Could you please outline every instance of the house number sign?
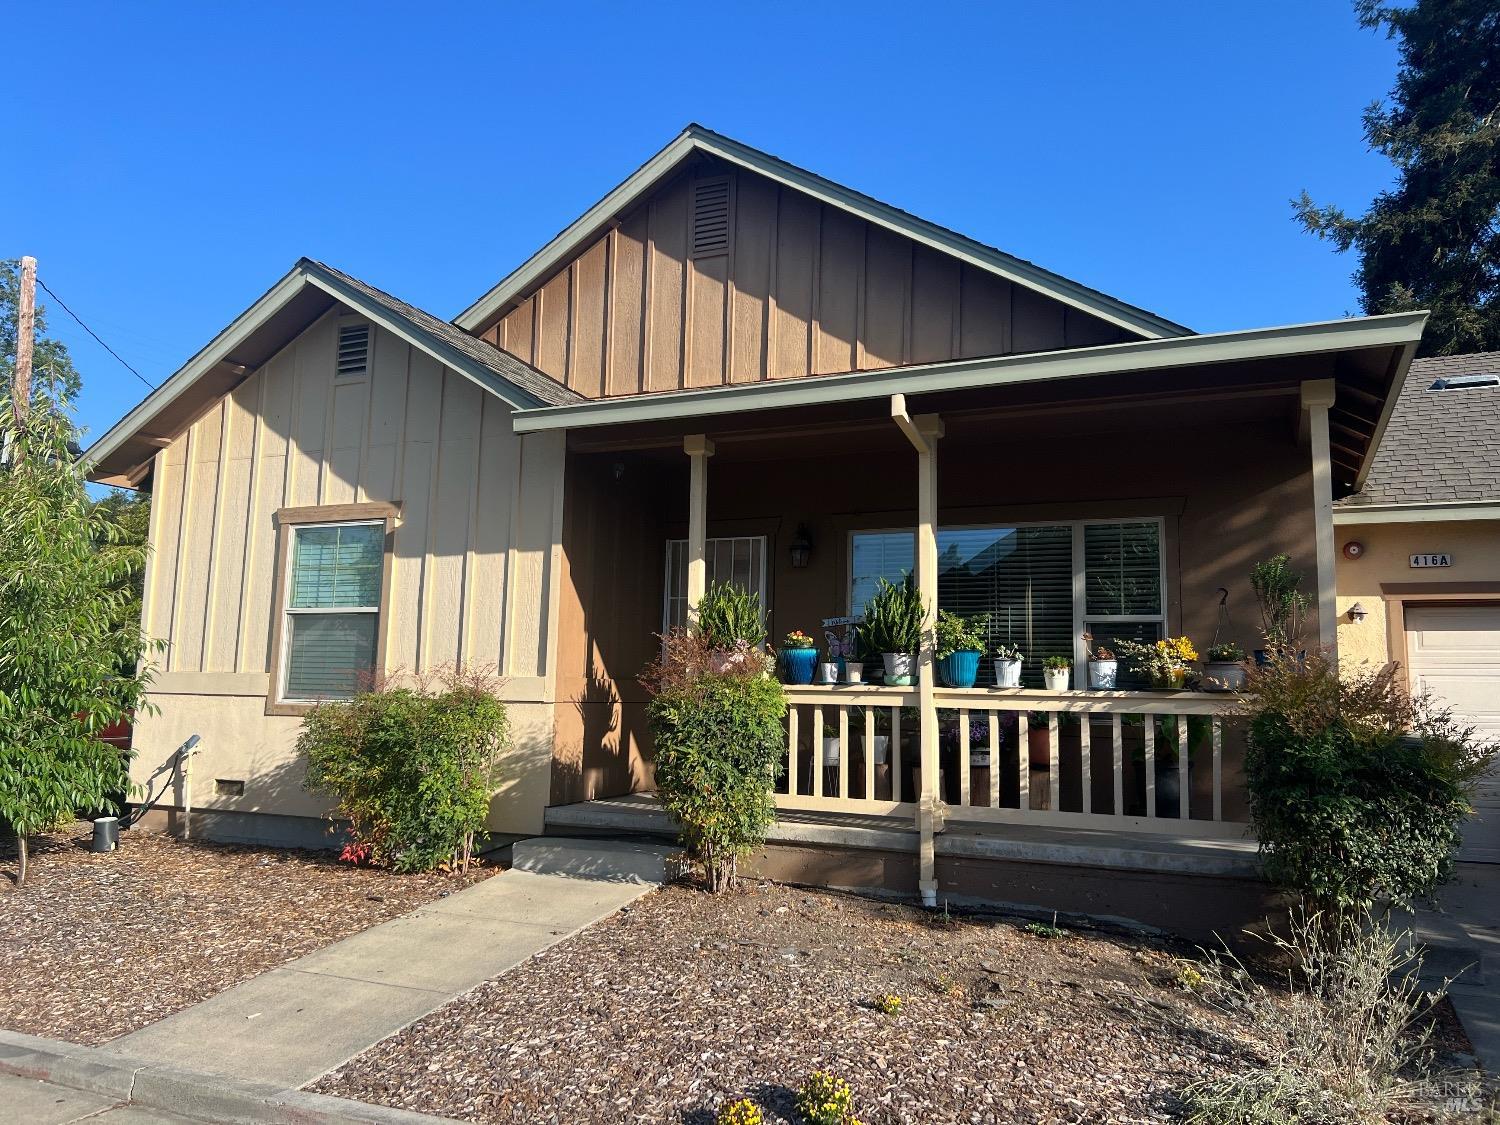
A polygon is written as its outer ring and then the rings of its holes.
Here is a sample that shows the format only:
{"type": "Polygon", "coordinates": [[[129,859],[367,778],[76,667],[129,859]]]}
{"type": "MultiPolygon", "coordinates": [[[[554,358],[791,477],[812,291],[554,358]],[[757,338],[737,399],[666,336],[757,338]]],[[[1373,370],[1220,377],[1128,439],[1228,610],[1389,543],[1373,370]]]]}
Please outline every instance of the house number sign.
{"type": "Polygon", "coordinates": [[[1447,553],[1417,553],[1410,556],[1410,568],[1425,568],[1448,567],[1452,565],[1451,554],[1447,553]]]}

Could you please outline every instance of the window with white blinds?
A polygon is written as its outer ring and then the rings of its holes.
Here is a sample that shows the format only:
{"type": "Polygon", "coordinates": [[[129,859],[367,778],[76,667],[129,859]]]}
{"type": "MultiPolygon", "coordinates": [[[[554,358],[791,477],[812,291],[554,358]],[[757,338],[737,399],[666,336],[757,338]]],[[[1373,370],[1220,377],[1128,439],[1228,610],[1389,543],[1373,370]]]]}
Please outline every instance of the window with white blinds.
{"type": "Polygon", "coordinates": [[[295,702],[349,698],[369,685],[375,671],[384,555],[385,527],[383,521],[299,526],[293,529],[288,563],[282,700],[295,702]]]}
{"type": "MultiPolygon", "coordinates": [[[[705,543],[706,583],[726,582],[758,596],[763,612],[768,610],[766,598],[766,537],[761,536],[709,538],[705,543]]],[[[685,627],[687,622],[687,539],[667,540],[663,632],[676,627],[685,627]]]]}
{"type": "MultiPolygon", "coordinates": [[[[1163,626],[1163,577],[1161,569],[1161,524],[1155,521],[1081,522],[1000,527],[938,529],[938,607],[964,616],[989,615],[989,644],[1013,643],[1024,654],[1023,682],[1029,686],[1042,685],[1042,661],[1053,654],[1079,659],[1082,631],[1089,630],[1099,642],[1118,635],[1155,640],[1163,626]],[[1075,589],[1083,589],[1085,606],[1075,605],[1075,589]]],[[[850,613],[860,613],[881,578],[895,582],[914,568],[914,534],[903,531],[855,532],[851,540],[850,613]]],[[[993,683],[993,664],[983,661],[980,683],[993,683]]]]}

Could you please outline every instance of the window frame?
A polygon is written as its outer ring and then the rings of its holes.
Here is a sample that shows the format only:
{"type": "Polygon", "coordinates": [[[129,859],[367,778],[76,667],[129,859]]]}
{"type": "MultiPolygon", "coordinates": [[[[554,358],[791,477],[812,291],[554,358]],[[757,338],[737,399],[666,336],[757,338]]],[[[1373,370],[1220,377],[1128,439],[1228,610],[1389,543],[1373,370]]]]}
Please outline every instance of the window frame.
{"type": "Polygon", "coordinates": [[[372,673],[378,677],[384,673],[395,525],[399,517],[399,504],[376,502],[339,505],[326,505],[279,509],[276,515],[277,532],[271,652],[270,657],[271,688],[267,695],[266,715],[304,715],[313,707],[332,700],[314,700],[286,697],[286,686],[291,654],[289,620],[296,614],[373,613],[376,618],[376,648],[372,673]],[[295,608],[291,606],[291,561],[297,532],[306,527],[379,526],[383,529],[379,603],[375,608],[361,607],[295,608]]]}
{"type": "MultiPolygon", "coordinates": [[[[770,545],[769,536],[762,534],[705,537],[705,553],[708,557],[715,542],[758,541],[760,545],[761,563],[759,570],[759,585],[757,590],[763,617],[770,621],[770,608],[767,601],[770,545]]],[[[686,537],[669,537],[664,542],[663,567],[662,632],[666,634],[672,627],[670,613],[672,601],[672,581],[673,545],[678,543],[687,544],[686,537]]]]}
{"type": "MultiPolygon", "coordinates": [[[[1109,624],[1160,624],[1164,636],[1170,635],[1167,560],[1167,522],[1165,516],[1141,514],[1103,517],[980,521],[937,525],[936,532],[1026,528],[1031,527],[1066,527],[1070,529],[1073,585],[1073,678],[1075,687],[1088,688],[1088,678],[1084,632],[1090,623],[1109,624]],[[1158,536],[1158,578],[1161,595],[1160,612],[1155,615],[1088,615],[1086,603],[1085,527],[1117,524],[1155,524],[1158,536]]],[[[854,539],[856,535],[904,533],[915,537],[916,529],[910,525],[867,528],[851,528],[847,533],[845,548],[844,599],[851,617],[859,612],[853,602],[854,539]]]]}

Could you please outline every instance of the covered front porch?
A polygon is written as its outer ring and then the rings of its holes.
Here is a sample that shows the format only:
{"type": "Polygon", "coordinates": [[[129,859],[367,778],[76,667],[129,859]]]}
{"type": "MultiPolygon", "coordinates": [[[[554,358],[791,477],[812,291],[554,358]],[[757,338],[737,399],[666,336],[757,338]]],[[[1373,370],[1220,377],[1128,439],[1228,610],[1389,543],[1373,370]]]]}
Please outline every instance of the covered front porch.
{"type": "MultiPolygon", "coordinates": [[[[688,622],[710,581],[729,581],[760,594],[773,644],[794,628],[822,638],[824,621],[859,613],[875,580],[911,571],[930,615],[912,682],[789,687],[786,758],[775,796],[785,824],[888,832],[912,858],[922,897],[937,900],[939,857],[958,840],[1027,843],[1026,833],[1104,833],[1113,849],[1243,864],[1253,851],[1243,779],[1244,725],[1232,696],[1190,691],[1154,692],[1126,676],[1115,691],[1089,690],[1084,635],[1104,643],[1189,635],[1201,650],[1216,640],[1257,648],[1261,620],[1248,578],[1253,564],[1281,552],[1291,555],[1313,604],[1307,644],[1334,644],[1332,498],[1357,480],[1362,461],[1333,402],[1366,394],[1381,405],[1404,344],[1216,362],[1182,362],[1166,373],[1121,358],[1118,371],[1090,372],[1078,353],[993,362],[994,371],[956,382],[937,369],[803,380],[795,387],[726,387],[536,412],[569,434],[551,824],[610,812],[607,802],[652,790],[644,695],[635,678],[655,654],[655,634],[688,622]],[[986,658],[975,688],[944,688],[935,673],[931,618],[938,608],[988,616],[988,640],[1024,651],[1023,687],[998,688],[986,658]],[[1069,690],[1042,690],[1040,664],[1049,655],[1074,661],[1069,690]],[[1004,379],[1021,361],[1058,377],[1004,379]]],[[[1084,350],[1138,355],[1143,344],[1084,350]]]]}

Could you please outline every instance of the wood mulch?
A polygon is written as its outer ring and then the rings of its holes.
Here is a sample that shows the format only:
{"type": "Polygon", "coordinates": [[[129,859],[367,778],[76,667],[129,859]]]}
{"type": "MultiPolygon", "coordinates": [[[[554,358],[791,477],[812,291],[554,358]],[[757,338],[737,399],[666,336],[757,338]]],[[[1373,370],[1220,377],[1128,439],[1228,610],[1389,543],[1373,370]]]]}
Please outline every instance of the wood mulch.
{"type": "Polygon", "coordinates": [[[393,874],[337,862],[334,853],[191,843],[139,827],[122,832],[120,849],[104,855],[88,851],[92,825],[84,822],[33,842],[27,885],[15,887],[15,841],[0,841],[0,1028],[95,1045],[123,1035],[270,969],[457,890],[494,871],[484,868],[465,877],[393,874]]]}
{"type": "Polygon", "coordinates": [[[1114,1122],[1171,1120],[1179,1107],[1174,1093],[1192,1080],[1244,1064],[1224,1022],[1179,985],[1176,953],[1161,943],[1096,933],[1039,936],[1018,920],[942,917],[902,904],[770,884],[745,884],[722,898],[671,885],[431,1014],[318,1081],[315,1090],[360,1100],[483,1122],[637,1121],[707,1123],[723,1100],[752,1096],[773,1122],[794,1121],[793,1091],[815,1069],[829,1070],[852,1083],[858,1117],[872,1125],[901,1122],[1114,1122]],[[875,1003],[888,993],[901,999],[898,1013],[884,1014],[875,1003]]]}

